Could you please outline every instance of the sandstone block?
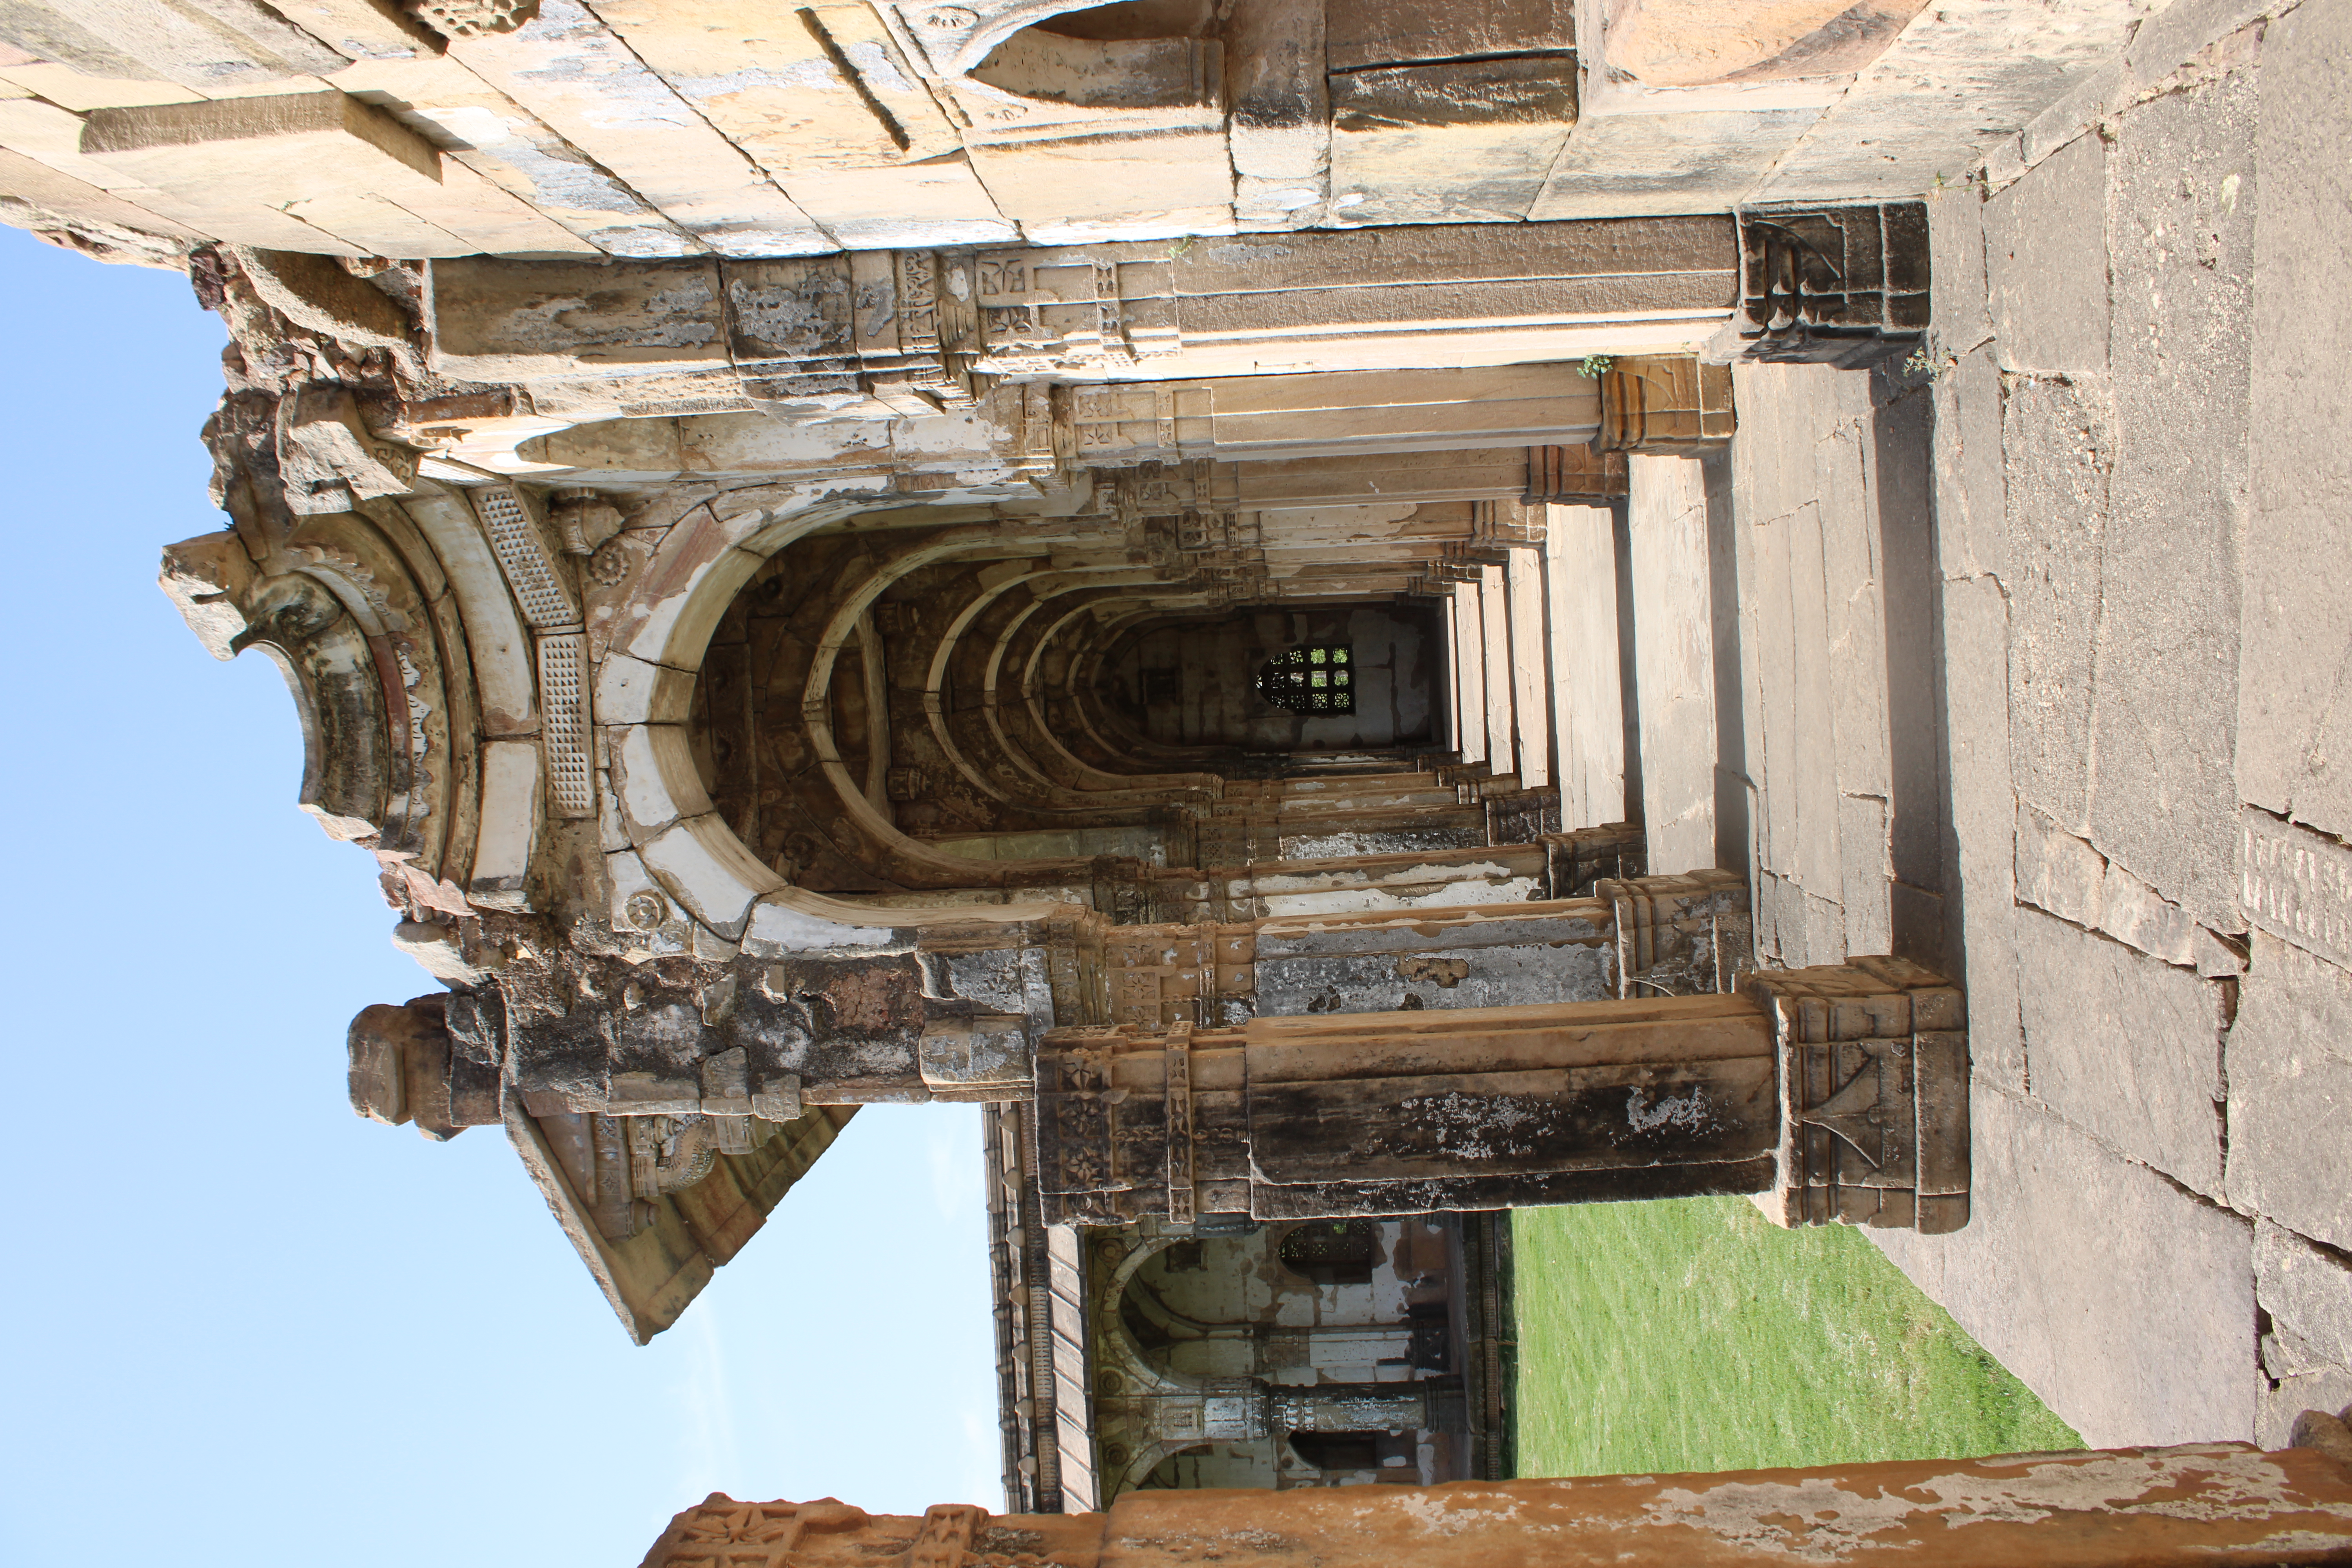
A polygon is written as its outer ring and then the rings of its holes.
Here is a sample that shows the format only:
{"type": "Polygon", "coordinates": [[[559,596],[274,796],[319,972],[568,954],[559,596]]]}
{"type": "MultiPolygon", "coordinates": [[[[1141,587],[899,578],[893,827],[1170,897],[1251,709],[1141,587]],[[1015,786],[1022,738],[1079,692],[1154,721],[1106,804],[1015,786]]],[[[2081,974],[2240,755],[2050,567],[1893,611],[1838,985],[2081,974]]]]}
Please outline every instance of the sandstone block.
{"type": "Polygon", "coordinates": [[[134,204],[127,194],[62,173],[47,163],[0,147],[0,219],[20,227],[37,229],[72,225],[89,235],[120,235],[120,241],[110,258],[177,267],[181,255],[172,240],[193,241],[218,237],[210,231],[162,216],[149,206],[134,204]]]}
{"type": "Polygon", "coordinates": [[[84,154],[132,178],[196,203],[215,197],[283,213],[367,253],[410,258],[471,253],[584,250],[591,247],[460,164],[446,164],[437,151],[387,113],[344,94],[330,90],[196,103],[95,110],[81,135],[84,154]]]}
{"type": "Polygon", "coordinates": [[[1498,4],[1473,5],[1430,5],[1420,0],[1361,0],[1332,8],[1328,22],[1328,64],[1333,71],[1352,71],[1377,67],[1519,54],[1564,53],[1575,48],[1573,7],[1570,0],[1501,0],[1498,4]]]}
{"type": "Polygon", "coordinates": [[[1983,209],[1985,251],[1997,351],[2003,369],[2055,372],[2101,371],[2106,368],[2110,312],[2105,232],[2106,158],[2102,139],[2086,135],[2035,170],[2035,175],[1990,198],[1983,209]]]}
{"type": "Polygon", "coordinates": [[[839,246],[734,145],[586,8],[572,0],[542,0],[537,22],[516,33],[482,35],[453,42],[449,53],[540,119],[686,233],[721,255],[800,255],[832,251],[839,246]]]}
{"type": "Polygon", "coordinates": [[[1187,232],[1208,213],[1204,227],[1230,229],[1234,176],[1222,130],[1193,129],[1133,137],[1090,137],[974,146],[971,152],[973,166],[1001,211],[1047,243],[1097,224],[1136,237],[1187,232]]]}
{"type": "Polygon", "coordinates": [[[2259,930],[2241,987],[2240,1009],[2228,1038],[2229,1189],[2231,1202],[2332,1247],[2352,1248],[2352,1198],[2342,1174],[2352,1163],[2352,1056],[2344,1043],[2352,1037],[2352,974],[2259,930]]]}
{"type": "Polygon", "coordinates": [[[2033,1092],[2063,1116],[2104,1142],[2211,1197],[2221,1195],[2221,997],[2218,985],[2073,926],[2021,910],[2015,926],[2019,946],[2019,984],[2026,1059],[2033,1092]]]}
{"type": "Polygon", "coordinates": [[[2139,1163],[2119,1157],[2032,1100],[1993,1089],[1978,1077],[1972,1100],[1972,1211],[1967,1229],[1945,1237],[1874,1230],[1871,1238],[2089,1444],[2211,1442],[2252,1436],[2259,1380],[2250,1363],[2248,1335],[2253,1310],[2251,1226],[2242,1217],[2197,1199],[2139,1163]]]}
{"type": "Polygon", "coordinates": [[[1528,214],[1533,219],[1566,219],[1620,216],[1642,212],[1673,213],[1731,206],[1748,195],[1762,176],[1819,120],[1820,107],[1807,104],[1746,110],[1696,109],[1607,114],[1589,105],[1528,214]]]}
{"type": "Polygon", "coordinates": [[[1341,224],[1516,221],[1527,217],[1576,121],[1575,77],[1571,59],[1546,57],[1399,67],[1346,73],[1332,77],[1332,218],[1341,224]]]}
{"type": "Polygon", "coordinates": [[[2339,675],[2352,648],[2352,602],[2340,591],[2346,517],[2352,514],[2352,470],[2342,433],[2352,428],[2352,324],[2336,306],[2352,281],[2352,262],[2341,246],[2312,241],[2333,232],[2352,196],[2352,169],[2339,153],[2352,139],[2352,103],[2340,89],[2352,68],[2352,22],[2339,5],[2301,8],[2271,23],[2262,39],[2256,161],[2263,174],[2258,192],[2251,304],[2251,353],[2263,372],[2251,382],[2249,403],[2249,515],[2260,521],[2243,538],[2243,620],[2236,755],[2239,798],[2342,837],[2352,834],[2352,773],[2332,760],[2347,755],[2347,689],[2339,675]]]}
{"type": "Polygon", "coordinates": [[[579,364],[638,374],[727,368],[731,363],[721,326],[719,271],[714,264],[689,262],[609,268],[562,262],[503,265],[455,260],[435,267],[435,362],[453,377],[493,383],[573,374],[579,364]]]}
{"type": "Polygon", "coordinates": [[[346,62],[342,56],[257,0],[216,0],[207,6],[178,6],[156,0],[11,0],[0,9],[0,37],[46,60],[60,62],[100,78],[162,79],[215,97],[337,69],[346,62]]]}
{"type": "Polygon", "coordinates": [[[2255,1226],[2254,1265],[2257,1299],[2284,1337],[2292,1339],[2294,1359],[2286,1364],[2273,1365],[2267,1351],[2264,1368],[2275,1378],[2335,1368],[2352,1375],[2352,1259],[2337,1250],[2324,1248],[2286,1228],[2263,1219],[2255,1226]]]}

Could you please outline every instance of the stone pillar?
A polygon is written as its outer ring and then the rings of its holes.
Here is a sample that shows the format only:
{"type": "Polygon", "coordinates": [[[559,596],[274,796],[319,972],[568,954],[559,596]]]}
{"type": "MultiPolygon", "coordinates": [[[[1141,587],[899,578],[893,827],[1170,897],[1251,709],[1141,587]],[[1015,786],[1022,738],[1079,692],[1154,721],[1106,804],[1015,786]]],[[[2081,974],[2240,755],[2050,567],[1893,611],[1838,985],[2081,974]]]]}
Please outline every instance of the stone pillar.
{"type": "Polygon", "coordinates": [[[1626,1568],[1835,1563],[1855,1568],[1933,1562],[1946,1568],[1997,1568],[2062,1563],[2074,1568],[2227,1568],[2352,1559],[2352,1443],[2340,1420],[2314,1411],[2297,1429],[2304,1446],[2265,1454],[2243,1444],[1823,1466],[1797,1469],[1329,1489],[1128,1491],[1105,1513],[995,1516],[974,1505],[935,1505],[923,1516],[873,1516],[841,1501],[742,1503],[719,1492],[677,1515],[645,1558],[641,1568],[1185,1568],[1206,1562],[1226,1568],[1422,1568],[1426,1565],[1615,1563],[1626,1568]]]}
{"type": "Polygon", "coordinates": [[[1597,1200],[1772,1192],[1782,1224],[1853,1221],[1944,1231],[1966,1222],[1967,1060],[1958,991],[1906,960],[1865,959],[1832,968],[1747,975],[1742,994],[1464,1009],[1257,1017],[1234,1029],[1137,1024],[1059,1028],[1045,1036],[1036,1064],[1041,1187],[1048,1223],[1118,1223],[1150,1215],[1236,1213],[1274,1219],[1517,1206],[1597,1200]]]}

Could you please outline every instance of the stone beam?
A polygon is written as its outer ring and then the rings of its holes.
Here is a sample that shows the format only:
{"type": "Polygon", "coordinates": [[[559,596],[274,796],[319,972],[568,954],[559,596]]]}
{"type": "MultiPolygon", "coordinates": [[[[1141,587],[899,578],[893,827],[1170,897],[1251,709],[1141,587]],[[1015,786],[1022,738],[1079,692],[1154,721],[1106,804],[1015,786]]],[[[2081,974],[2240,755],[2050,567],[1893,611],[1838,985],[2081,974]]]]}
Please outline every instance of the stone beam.
{"type": "Polygon", "coordinates": [[[996,1516],[968,1503],[934,1506],[922,1516],[875,1516],[840,1501],[744,1503],[719,1492],[678,1514],[642,1561],[648,1568],[1004,1568],[1047,1562],[1058,1568],[1172,1568],[1211,1560],[1223,1568],[1379,1568],[1609,1563],[1630,1568],[1739,1568],[1809,1561],[1874,1568],[1931,1561],[1949,1568],[2068,1564],[2068,1568],[2263,1568],[2284,1562],[2336,1562],[2352,1554],[2352,1438],[2337,1417],[2311,1411],[2297,1427],[2300,1446],[2268,1453],[2237,1444],[1834,1465],[1807,1468],[1334,1489],[1127,1491],[1106,1512],[996,1516]]]}
{"type": "Polygon", "coordinates": [[[1843,966],[1747,974],[1738,994],[1517,1006],[1255,1018],[1234,1029],[1151,1024],[1060,1028],[1044,1037],[1036,1062],[1041,1176],[1047,1215],[1055,1223],[1119,1223],[1150,1215],[1238,1212],[1266,1220],[1768,1191],[1782,1224],[1854,1222],[1945,1232],[1966,1223],[1968,1063],[1959,991],[1901,959],[1863,958],[1843,966]]]}

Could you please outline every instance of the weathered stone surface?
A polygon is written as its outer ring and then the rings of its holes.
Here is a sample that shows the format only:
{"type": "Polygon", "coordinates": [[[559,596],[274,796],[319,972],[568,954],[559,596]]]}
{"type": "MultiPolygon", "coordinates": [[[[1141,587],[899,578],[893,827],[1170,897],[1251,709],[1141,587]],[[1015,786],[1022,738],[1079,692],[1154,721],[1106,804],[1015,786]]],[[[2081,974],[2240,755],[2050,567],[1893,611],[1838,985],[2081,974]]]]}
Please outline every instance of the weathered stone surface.
{"type": "Polygon", "coordinates": [[[2352,1199],[2341,1174],[2352,1154],[2352,1054],[2344,1044],[2352,1035],[2352,974],[2264,932],[2256,931],[2227,1049],[2230,1142],[2227,1181],[2231,1201],[2330,1246],[2352,1248],[2352,1199]]]}
{"type": "Polygon", "coordinates": [[[1717,743],[1711,620],[1704,585],[1707,581],[1707,522],[1704,478],[1697,459],[1635,453],[1629,458],[1633,623],[1640,710],[1644,822],[1653,868],[1666,874],[1713,866],[1716,860],[1715,772],[1717,743]]]}
{"type": "Polygon", "coordinates": [[[1573,7],[1564,0],[1505,0],[1491,5],[1435,7],[1412,0],[1366,0],[1335,9],[1328,21],[1328,59],[1331,71],[1345,72],[1386,66],[1514,54],[1564,53],[1575,47],[1573,7]]]}
{"type": "Polygon", "coordinates": [[[1836,0],[1768,0],[1763,4],[1741,4],[1737,0],[1639,0],[1611,15],[1603,45],[1611,65],[1647,83],[1661,86],[1696,86],[1717,82],[1765,80],[1786,77],[1833,75],[1856,69],[1878,53],[1925,0],[1874,0],[1860,5],[1840,5],[1836,0]]]}
{"type": "Polygon", "coordinates": [[[1625,802],[1624,695],[1622,679],[1614,520],[1610,508],[1550,504],[1546,508],[1545,574],[1549,601],[1550,668],[1564,829],[1595,826],[1622,816],[1625,802]]]}
{"type": "Polygon", "coordinates": [[[1732,205],[1748,195],[1778,158],[1797,143],[1820,116],[1817,106],[1795,105],[1745,111],[1699,109],[1650,112],[1587,113],[1580,121],[1528,215],[1534,219],[1590,217],[1606,212],[1679,212],[1732,205]]]}
{"type": "Polygon", "coordinates": [[[2222,1195],[2222,996],[2216,984],[2031,911],[2021,911],[2015,925],[2025,1055],[2033,1093],[2068,1121],[2119,1151],[2217,1200],[2222,1195]]]}
{"type": "Polygon", "coordinates": [[[519,33],[474,37],[452,44],[451,54],[579,148],[702,245],[725,255],[794,255],[835,249],[837,246],[757,167],[584,8],[569,0],[543,0],[538,20],[519,33]]]}
{"type": "Polygon", "coordinates": [[[1507,222],[1527,217],[1576,120],[1575,75],[1570,57],[1534,57],[1384,68],[1332,76],[1331,213],[1341,224],[1507,222]]]}
{"type": "Polygon", "coordinates": [[[2096,693],[2089,744],[2096,764],[2087,837],[2201,921],[2226,930],[2231,923],[2236,795],[2239,539],[2244,530],[2248,311],[2253,247],[2254,89],[2243,72],[2143,105],[2105,153],[2113,323],[2114,458],[2099,565],[2096,693]]]}
{"type": "Polygon", "coordinates": [[[2129,40],[2147,10],[2137,0],[2081,0],[2061,11],[1994,0],[1991,5],[1923,7],[1825,111],[1820,128],[1776,169],[1757,197],[1768,200],[1852,199],[1864,195],[1910,195],[1960,177],[1981,154],[1996,128],[2022,126],[2074,84],[2096,72],[2129,40]],[[1998,26],[2001,44],[1986,47],[1987,26],[1998,26]]]}
{"type": "Polygon", "coordinates": [[[2009,560],[2011,763],[2017,793],[2072,832],[2084,827],[2089,796],[2088,756],[2094,700],[2094,652],[2113,438],[2104,378],[2020,377],[2008,385],[2004,416],[2009,560]]]}
{"type": "Polygon", "coordinates": [[[1983,192],[1973,181],[1938,186],[1926,194],[1929,221],[1933,313],[1938,343],[1946,355],[1958,357],[1978,349],[1991,334],[1987,273],[1986,232],[1983,192]]]}
{"type": "Polygon", "coordinates": [[[2242,1439],[2252,1434],[2257,1402],[2246,1349],[2253,1303],[2250,1222],[2189,1195],[2144,1166],[2120,1158],[2032,1101],[1993,1088],[1979,1078],[1971,1109],[1974,1168],[1970,1226],[1951,1237],[1873,1231],[1873,1240],[2091,1445],[2130,1436],[2157,1443],[2242,1439]]]}
{"type": "Polygon", "coordinates": [[[1983,207],[1984,241],[1992,324],[2004,370],[2059,374],[2101,371],[2107,366],[2110,313],[2105,235],[2107,155],[2102,138],[2084,136],[2036,171],[2036,177],[1994,195],[1983,207]]]}
{"type": "Polygon", "coordinates": [[[463,165],[443,159],[437,150],[383,110],[339,92],[326,91],[93,111],[81,137],[84,154],[131,178],[201,206],[212,199],[284,215],[369,254],[421,257],[490,252],[537,253],[593,250],[590,247],[463,165]]]}
{"type": "Polygon", "coordinates": [[[2254,1253],[2256,1297],[2284,1344],[2277,1350],[2264,1346],[2264,1370],[2277,1379],[2333,1369],[2352,1377],[2352,1258],[2265,1220],[2257,1222],[2254,1253]]]}
{"type": "Polygon", "coordinates": [[[2299,1419],[2305,1412],[2340,1413],[2352,1405],[2352,1373],[2338,1368],[2284,1377],[2274,1388],[2264,1379],[2260,1394],[2254,1441],[2269,1446],[2293,1443],[2299,1419]]]}
{"type": "Polygon", "coordinates": [[[2243,625],[2236,759],[2241,798],[2341,837],[2352,834],[2352,773],[2333,761],[2347,752],[2346,666],[2352,658],[2352,607],[2336,589],[2342,546],[2340,521],[2352,508],[2352,455],[2341,435],[2352,426],[2352,387],[2342,369],[2352,358],[2352,325],[2334,304],[2352,284],[2352,264],[2339,246],[2312,243],[2312,236],[2331,232],[2352,196],[2352,172],[2336,153],[2352,135],[2352,108],[2336,88],[2352,68],[2352,16],[2342,5],[2313,5],[2278,20],[2263,36],[2256,162],[2260,168],[2252,284],[2252,356],[2259,370],[2249,388],[2250,526],[2245,539],[2243,625]]]}
{"type": "Polygon", "coordinates": [[[1325,70],[1327,15],[1323,6],[1309,0],[1276,0],[1236,10],[1225,47],[1225,77],[1234,110],[1227,134],[1234,174],[1234,208],[1236,220],[1244,227],[1300,226],[1317,220],[1328,195],[1329,99],[1325,70]]]}

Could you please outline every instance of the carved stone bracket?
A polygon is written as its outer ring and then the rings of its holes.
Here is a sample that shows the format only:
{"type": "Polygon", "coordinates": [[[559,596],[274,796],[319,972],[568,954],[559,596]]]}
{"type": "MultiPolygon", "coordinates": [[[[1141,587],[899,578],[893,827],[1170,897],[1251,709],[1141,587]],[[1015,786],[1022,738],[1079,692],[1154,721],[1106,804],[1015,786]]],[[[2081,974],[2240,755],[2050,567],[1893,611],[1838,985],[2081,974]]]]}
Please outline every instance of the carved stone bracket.
{"type": "Polygon", "coordinates": [[[1772,1199],[1780,1223],[1790,1226],[1843,1221],[1941,1234],[1959,1229],[1968,1221],[1969,1187],[1969,1060],[1962,992],[1916,963],[1890,957],[1857,957],[1843,965],[1796,971],[1759,971],[1746,977],[1744,989],[1771,1010],[1781,1068],[1783,1121],[1780,1177],[1772,1199]]]}
{"type": "Polygon", "coordinates": [[[1735,426],[1729,368],[1683,356],[1631,356],[1619,359],[1599,377],[1602,404],[1601,426],[1593,443],[1595,453],[1643,452],[1688,452],[1719,447],[1729,440],[1735,426]]]}
{"type": "Polygon", "coordinates": [[[1743,336],[1804,337],[1811,334],[1916,333],[1928,326],[1930,303],[1928,227],[1924,204],[1912,201],[1832,206],[1780,206],[1743,209],[1738,214],[1742,263],[1743,336]]]}

